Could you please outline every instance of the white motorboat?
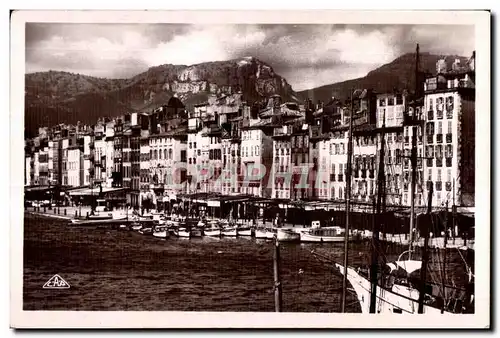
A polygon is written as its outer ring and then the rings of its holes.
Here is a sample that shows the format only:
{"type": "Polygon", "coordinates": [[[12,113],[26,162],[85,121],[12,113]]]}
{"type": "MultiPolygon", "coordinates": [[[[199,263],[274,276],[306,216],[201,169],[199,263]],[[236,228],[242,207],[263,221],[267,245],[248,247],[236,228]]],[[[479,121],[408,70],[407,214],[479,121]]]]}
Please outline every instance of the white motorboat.
{"type": "Polygon", "coordinates": [[[266,239],[274,239],[277,234],[277,230],[274,228],[266,228],[266,239]]]}
{"type": "Polygon", "coordinates": [[[163,238],[167,238],[169,237],[169,233],[167,230],[166,226],[156,226],[153,231],[153,235],[154,237],[163,238]]]}
{"type": "Polygon", "coordinates": [[[222,229],[222,235],[225,236],[232,237],[236,237],[238,235],[236,227],[227,227],[222,229]]]}
{"type": "Polygon", "coordinates": [[[208,228],[204,229],[204,235],[207,236],[213,237],[217,237],[221,236],[221,230],[220,228],[210,227],[212,228],[208,228]]]}
{"type": "Polygon", "coordinates": [[[175,235],[178,237],[186,238],[190,238],[191,236],[191,232],[187,229],[183,227],[179,227],[174,230],[175,235]]]}
{"type": "Polygon", "coordinates": [[[240,236],[252,236],[252,229],[249,227],[240,227],[238,228],[237,229],[237,235],[240,236]]]}
{"type": "Polygon", "coordinates": [[[312,228],[307,231],[300,232],[300,240],[303,242],[343,242],[345,238],[344,233],[345,232],[341,227],[334,227],[312,228]]]}
{"type": "Polygon", "coordinates": [[[131,229],[135,231],[139,231],[142,227],[143,226],[139,223],[133,223],[131,227],[131,229]]]}
{"type": "Polygon", "coordinates": [[[256,228],[255,231],[255,238],[259,239],[266,239],[267,237],[267,233],[266,229],[262,228],[256,228]]]}
{"type": "Polygon", "coordinates": [[[283,228],[279,228],[281,229],[277,229],[277,240],[281,242],[293,242],[300,241],[301,238],[300,233],[298,233],[291,229],[283,228]]]}

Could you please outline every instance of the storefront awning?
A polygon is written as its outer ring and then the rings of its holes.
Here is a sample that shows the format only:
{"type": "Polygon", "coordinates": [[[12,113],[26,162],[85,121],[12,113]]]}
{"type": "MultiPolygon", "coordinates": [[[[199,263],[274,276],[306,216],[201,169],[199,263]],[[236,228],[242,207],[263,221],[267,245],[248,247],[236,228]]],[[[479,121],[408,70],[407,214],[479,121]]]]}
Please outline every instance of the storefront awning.
{"type": "MultiPolygon", "coordinates": [[[[87,188],[76,189],[68,192],[72,196],[88,196],[93,195],[97,196],[100,192],[100,188],[98,187],[93,189],[87,188]]],[[[102,193],[104,194],[109,193],[113,193],[123,191],[126,189],[124,188],[115,188],[103,187],[102,189],[102,193]]]]}

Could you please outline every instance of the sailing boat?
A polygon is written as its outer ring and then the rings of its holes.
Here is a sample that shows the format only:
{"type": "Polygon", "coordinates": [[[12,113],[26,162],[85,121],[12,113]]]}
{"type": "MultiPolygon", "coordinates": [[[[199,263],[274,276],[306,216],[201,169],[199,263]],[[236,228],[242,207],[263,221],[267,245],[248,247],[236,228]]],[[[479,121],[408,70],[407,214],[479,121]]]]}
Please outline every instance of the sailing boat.
{"type": "MultiPolygon", "coordinates": [[[[412,249],[412,240],[409,241],[409,249],[401,254],[396,261],[383,264],[380,272],[378,253],[379,249],[378,228],[378,217],[375,217],[374,228],[372,239],[372,263],[370,271],[348,267],[346,272],[347,258],[343,264],[335,263],[335,266],[344,277],[348,280],[356,294],[363,313],[427,313],[431,314],[448,313],[462,313],[470,311],[473,306],[474,301],[472,293],[467,290],[445,285],[444,278],[441,285],[427,281],[426,275],[427,271],[429,232],[428,226],[424,226],[424,246],[421,260],[411,259],[412,249]],[[439,294],[432,294],[433,289],[437,289],[439,294]],[[402,257],[407,254],[408,259],[402,261],[402,257]],[[420,270],[420,277],[413,276],[420,270]]],[[[377,216],[381,214],[381,205],[385,199],[383,196],[385,184],[384,175],[384,145],[385,115],[382,128],[378,180],[377,216]]],[[[427,215],[431,214],[432,192],[432,185],[429,190],[427,215]]],[[[412,176],[415,177],[416,157],[416,151],[412,151],[412,176]]],[[[409,233],[413,233],[413,218],[415,214],[412,202],[411,225],[409,233]]],[[[469,273],[469,284],[472,285],[472,273],[469,273]]],[[[345,282],[343,288],[344,295],[347,287],[345,282]]],[[[411,192],[413,199],[415,189],[411,192]]],[[[342,300],[345,302],[345,295],[342,300]]]]}

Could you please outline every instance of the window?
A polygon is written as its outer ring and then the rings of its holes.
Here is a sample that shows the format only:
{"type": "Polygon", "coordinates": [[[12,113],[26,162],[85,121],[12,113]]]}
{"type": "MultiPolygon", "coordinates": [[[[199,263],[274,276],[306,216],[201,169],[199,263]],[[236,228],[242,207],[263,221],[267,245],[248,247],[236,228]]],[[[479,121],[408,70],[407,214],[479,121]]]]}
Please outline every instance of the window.
{"type": "Polygon", "coordinates": [[[197,148],[197,143],[195,142],[193,142],[193,148],[197,149],[195,148],[197,148]]]}
{"type": "Polygon", "coordinates": [[[192,142],[189,142],[189,148],[192,149],[192,142]]]}
{"type": "Polygon", "coordinates": [[[388,106],[393,106],[394,104],[394,97],[389,97],[388,100],[388,106]]]}
{"type": "Polygon", "coordinates": [[[452,129],[452,121],[448,121],[447,132],[447,133],[451,134],[453,130],[452,129]]]}
{"type": "Polygon", "coordinates": [[[386,101],[385,98],[381,98],[380,100],[379,98],[379,106],[382,107],[386,105],[386,101]]]}
{"type": "Polygon", "coordinates": [[[259,146],[256,146],[255,155],[258,156],[259,156],[259,146]]]}
{"type": "Polygon", "coordinates": [[[403,103],[403,96],[401,94],[397,94],[399,95],[396,95],[396,104],[398,105],[402,105],[403,103]]]}
{"type": "Polygon", "coordinates": [[[451,182],[452,180],[452,171],[453,170],[449,169],[447,171],[447,182],[451,182]]]}
{"type": "Polygon", "coordinates": [[[442,134],[442,123],[440,120],[438,123],[438,129],[437,134],[442,134]]]}
{"type": "Polygon", "coordinates": [[[437,181],[441,181],[442,175],[441,177],[442,172],[441,169],[437,169],[437,181]]]}

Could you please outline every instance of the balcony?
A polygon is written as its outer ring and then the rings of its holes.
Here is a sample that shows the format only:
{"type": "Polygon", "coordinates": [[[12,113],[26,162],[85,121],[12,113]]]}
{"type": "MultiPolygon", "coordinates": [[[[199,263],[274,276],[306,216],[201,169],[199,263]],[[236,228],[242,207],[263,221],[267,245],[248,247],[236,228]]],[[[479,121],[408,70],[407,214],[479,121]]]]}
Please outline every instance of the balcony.
{"type": "Polygon", "coordinates": [[[446,114],[446,118],[449,119],[453,119],[453,110],[447,110],[446,114]]]}
{"type": "Polygon", "coordinates": [[[438,120],[439,120],[443,119],[443,111],[441,110],[437,110],[437,112],[436,116],[438,120]]]}
{"type": "Polygon", "coordinates": [[[443,135],[441,134],[437,134],[436,137],[436,143],[440,143],[438,144],[442,143],[443,139],[443,135]]]}
{"type": "Polygon", "coordinates": [[[442,189],[442,181],[437,181],[436,184],[436,191],[441,191],[442,189]]]}
{"type": "Polygon", "coordinates": [[[451,133],[447,133],[446,136],[446,143],[452,143],[452,135],[451,133]]]}

